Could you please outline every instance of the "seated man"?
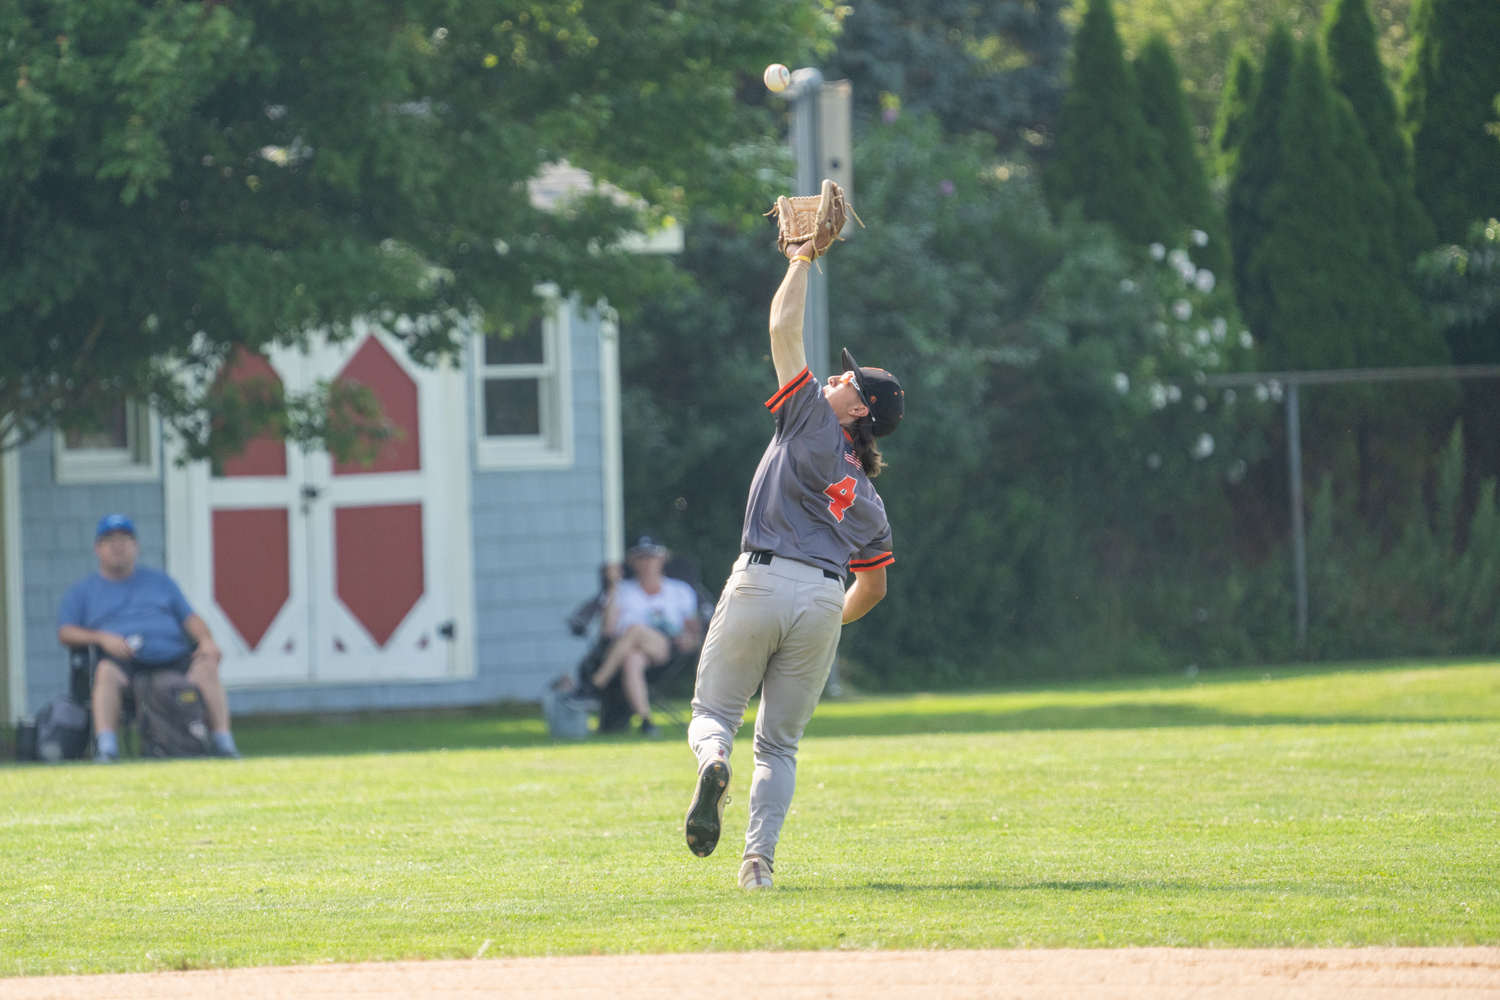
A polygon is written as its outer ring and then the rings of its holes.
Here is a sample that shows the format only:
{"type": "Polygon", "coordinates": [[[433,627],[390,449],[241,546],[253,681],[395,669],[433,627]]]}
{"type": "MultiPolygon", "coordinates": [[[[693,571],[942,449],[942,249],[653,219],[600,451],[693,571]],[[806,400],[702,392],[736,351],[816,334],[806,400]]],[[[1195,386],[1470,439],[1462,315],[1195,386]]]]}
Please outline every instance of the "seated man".
{"type": "Polygon", "coordinates": [[[645,536],[625,555],[634,577],[623,580],[620,566],[610,566],[600,634],[614,639],[590,682],[596,690],[607,686],[617,673],[622,673],[624,692],[635,714],[641,717],[641,735],[656,736],[659,729],[652,723],[645,674],[650,667],[666,664],[676,651],[691,652],[702,643],[701,627],[697,615],[698,597],[689,584],[664,576],[663,569],[669,550],[645,536]]]}
{"type": "Polygon", "coordinates": [[[67,647],[97,645],[101,652],[94,676],[92,706],[98,762],[110,762],[119,758],[118,730],[124,691],[138,673],[155,670],[172,670],[183,674],[201,690],[216,755],[234,758],[240,757],[230,731],[227,697],[218,674],[220,653],[204,620],[195,614],[175,582],[163,572],[135,565],[139,547],[132,521],[120,513],[101,518],[96,531],[95,549],[100,571],[76,583],[65,595],[59,613],[59,640],[67,647]]]}

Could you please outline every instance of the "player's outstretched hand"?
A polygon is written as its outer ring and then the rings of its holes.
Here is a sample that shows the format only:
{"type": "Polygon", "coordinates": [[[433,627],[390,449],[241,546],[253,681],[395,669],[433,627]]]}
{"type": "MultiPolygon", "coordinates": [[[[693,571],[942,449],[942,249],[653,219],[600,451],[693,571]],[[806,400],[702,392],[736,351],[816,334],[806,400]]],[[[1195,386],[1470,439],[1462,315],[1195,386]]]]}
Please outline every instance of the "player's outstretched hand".
{"type": "Polygon", "coordinates": [[[784,251],[788,259],[794,259],[799,256],[809,258],[815,257],[813,241],[807,241],[802,243],[790,244],[784,247],[784,251]]]}

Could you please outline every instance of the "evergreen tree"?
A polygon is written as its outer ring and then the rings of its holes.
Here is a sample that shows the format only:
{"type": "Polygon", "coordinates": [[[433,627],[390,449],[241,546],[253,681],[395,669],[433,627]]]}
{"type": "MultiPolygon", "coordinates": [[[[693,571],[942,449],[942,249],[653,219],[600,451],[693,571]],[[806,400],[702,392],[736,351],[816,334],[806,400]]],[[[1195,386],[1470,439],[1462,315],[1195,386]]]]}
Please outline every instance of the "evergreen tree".
{"type": "Polygon", "coordinates": [[[1409,267],[1419,254],[1435,244],[1434,229],[1413,191],[1409,144],[1399,121],[1396,104],[1379,57],[1376,32],[1366,0],[1339,0],[1330,7],[1324,35],[1331,80],[1335,89],[1349,101],[1393,199],[1396,246],[1404,264],[1409,267]]]}
{"type": "MultiPolygon", "coordinates": [[[[1262,337],[1264,367],[1269,370],[1404,366],[1445,362],[1446,348],[1426,320],[1408,282],[1391,224],[1393,199],[1351,107],[1331,86],[1317,41],[1309,38],[1297,53],[1278,124],[1277,170],[1265,192],[1266,232],[1247,262],[1250,293],[1241,297],[1246,318],[1262,337]]],[[[1411,482],[1421,474],[1433,431],[1447,422],[1449,400],[1442,389],[1423,386],[1375,390],[1368,387],[1323,390],[1309,397],[1305,420],[1308,468],[1351,484],[1360,513],[1393,531],[1411,500],[1411,482]]]]}
{"type": "Polygon", "coordinates": [[[1500,4],[1493,0],[1418,0],[1413,12],[1414,44],[1405,82],[1407,123],[1413,140],[1415,192],[1435,225],[1439,239],[1449,243],[1463,242],[1473,221],[1500,215],[1500,150],[1486,127],[1494,119],[1494,99],[1500,91],[1500,4]]]}
{"type": "Polygon", "coordinates": [[[1255,97],[1256,73],[1253,57],[1243,45],[1234,52],[1219,106],[1211,146],[1213,172],[1216,176],[1228,177],[1233,175],[1245,124],[1255,97]]]}
{"type": "MultiPolygon", "coordinates": [[[[1412,136],[1415,192],[1434,223],[1440,242],[1462,244],[1475,221],[1500,216],[1500,148],[1486,126],[1495,119],[1494,98],[1500,91],[1500,4],[1493,0],[1418,0],[1412,15],[1414,42],[1404,84],[1408,127],[1412,136]]],[[[1468,380],[1463,387],[1462,417],[1472,476],[1485,477],[1500,474],[1500,386],[1492,380],[1468,380]]],[[[1455,363],[1500,363],[1500,317],[1453,326],[1445,333],[1455,363]]]]}
{"type": "Polygon", "coordinates": [[[852,8],[843,20],[837,48],[823,65],[825,77],[852,80],[856,118],[867,123],[887,108],[909,113],[934,113],[949,133],[983,130],[994,135],[1002,149],[1013,144],[1023,128],[1035,139],[1056,111],[1062,95],[1062,79],[1068,51],[1068,30],[1061,18],[1064,0],[995,0],[981,5],[962,0],[869,0],[852,8]]]}
{"type": "Polygon", "coordinates": [[[1254,327],[1257,310],[1250,304],[1268,301],[1267,290],[1257,286],[1249,271],[1249,262],[1264,240],[1272,219],[1265,202],[1269,188],[1280,169],[1281,146],[1279,124],[1294,57],[1294,44],[1289,31],[1279,23],[1268,38],[1263,62],[1254,84],[1247,112],[1240,122],[1235,168],[1229,183],[1226,212],[1230,235],[1235,287],[1242,314],[1254,327]]]}
{"type": "Polygon", "coordinates": [[[1266,191],[1265,208],[1269,227],[1247,263],[1253,294],[1244,304],[1247,321],[1260,328],[1270,368],[1334,368],[1415,364],[1443,360],[1440,342],[1430,335],[1406,280],[1390,224],[1392,197],[1351,108],[1331,88],[1316,41],[1307,40],[1296,58],[1278,125],[1278,169],[1266,191]]]}
{"type": "Polygon", "coordinates": [[[1198,154],[1182,89],[1181,77],[1170,47],[1160,35],[1152,35],[1134,62],[1134,68],[1141,95],[1142,109],[1148,126],[1153,130],[1164,168],[1160,189],[1173,213],[1177,231],[1171,234],[1179,244],[1188,230],[1200,230],[1208,235],[1207,246],[1191,248],[1194,260],[1225,279],[1229,277],[1229,256],[1226,223],[1210,192],[1206,172],[1198,154]]]}
{"type": "Polygon", "coordinates": [[[1077,203],[1087,218],[1111,223],[1126,241],[1138,245],[1171,238],[1174,230],[1173,213],[1158,182],[1166,170],[1154,137],[1141,109],[1136,82],[1125,57],[1109,0],[1091,0],[1075,38],[1072,78],[1058,120],[1056,146],[1043,174],[1044,189],[1055,212],[1077,203]]]}

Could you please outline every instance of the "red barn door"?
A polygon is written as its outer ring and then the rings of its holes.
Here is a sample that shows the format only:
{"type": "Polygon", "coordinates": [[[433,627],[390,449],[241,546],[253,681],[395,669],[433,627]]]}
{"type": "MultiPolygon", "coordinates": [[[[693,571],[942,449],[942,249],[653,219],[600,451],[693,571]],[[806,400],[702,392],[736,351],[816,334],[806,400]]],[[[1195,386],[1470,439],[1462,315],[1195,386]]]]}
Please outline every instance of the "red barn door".
{"type": "Polygon", "coordinates": [[[334,461],[324,452],[306,452],[273,439],[259,439],[215,473],[200,463],[176,477],[176,506],[189,525],[176,533],[192,557],[174,558],[172,567],[225,650],[223,675],[230,686],[283,683],[432,679],[468,674],[470,668],[467,473],[461,378],[453,369],[423,369],[410,362],[395,339],[357,324],[352,339],[308,353],[281,352],[269,357],[242,355],[219,377],[302,390],[323,379],[360,383],[374,393],[395,432],[369,464],[334,461]]]}

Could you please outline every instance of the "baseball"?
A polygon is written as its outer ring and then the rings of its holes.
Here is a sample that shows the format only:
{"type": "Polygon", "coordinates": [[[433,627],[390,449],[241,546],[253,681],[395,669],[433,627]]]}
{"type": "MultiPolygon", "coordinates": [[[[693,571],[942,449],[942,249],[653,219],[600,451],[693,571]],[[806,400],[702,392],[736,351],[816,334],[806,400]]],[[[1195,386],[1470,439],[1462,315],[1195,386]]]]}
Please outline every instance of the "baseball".
{"type": "Polygon", "coordinates": [[[766,87],[773,92],[780,92],[787,88],[790,82],[790,73],[787,67],[781,64],[772,64],[766,68],[763,77],[766,87]]]}

